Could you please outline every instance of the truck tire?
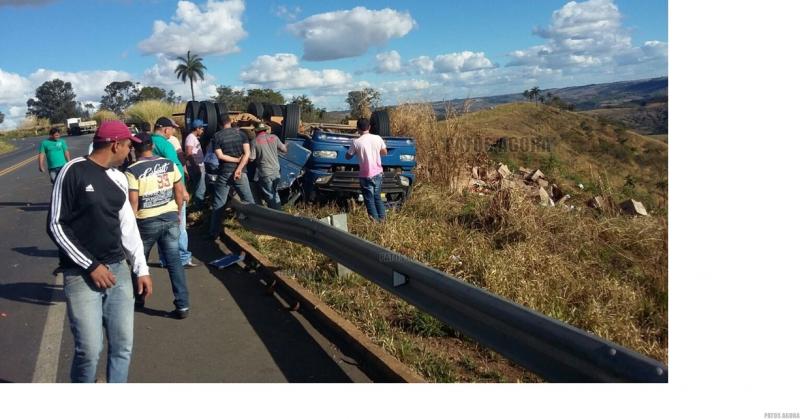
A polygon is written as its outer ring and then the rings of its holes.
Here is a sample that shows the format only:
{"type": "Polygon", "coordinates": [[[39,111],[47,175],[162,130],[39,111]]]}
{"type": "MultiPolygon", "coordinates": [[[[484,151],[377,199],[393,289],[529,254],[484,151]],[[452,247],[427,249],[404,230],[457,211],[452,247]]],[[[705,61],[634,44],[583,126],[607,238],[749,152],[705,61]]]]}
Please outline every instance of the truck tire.
{"type": "Polygon", "coordinates": [[[198,118],[199,113],[201,105],[201,103],[197,101],[189,101],[186,106],[185,111],[184,119],[185,125],[184,124],[187,134],[191,129],[191,124],[194,120],[198,118]]]}
{"type": "Polygon", "coordinates": [[[300,122],[300,107],[295,104],[290,104],[286,106],[284,116],[282,134],[281,139],[285,141],[288,138],[296,138],[298,133],[300,122]]]}
{"type": "Polygon", "coordinates": [[[228,108],[226,104],[225,103],[217,102],[215,104],[217,119],[217,124],[219,125],[222,120],[222,117],[229,114],[228,108]]]}
{"type": "Polygon", "coordinates": [[[389,115],[387,110],[380,110],[372,113],[370,120],[370,133],[384,137],[391,137],[390,126],[389,115]]]}
{"type": "Polygon", "coordinates": [[[201,144],[207,144],[210,139],[217,131],[217,110],[214,102],[206,101],[201,103],[200,111],[197,118],[203,120],[207,125],[201,140],[201,144]]]}
{"type": "Polygon", "coordinates": [[[284,115],[283,109],[281,105],[263,103],[263,113],[262,120],[269,121],[271,117],[276,116],[283,117],[284,115]]]}
{"type": "Polygon", "coordinates": [[[258,118],[262,118],[264,111],[263,104],[261,103],[256,102],[252,102],[248,105],[247,109],[247,113],[249,113],[257,117],[258,118]]]}

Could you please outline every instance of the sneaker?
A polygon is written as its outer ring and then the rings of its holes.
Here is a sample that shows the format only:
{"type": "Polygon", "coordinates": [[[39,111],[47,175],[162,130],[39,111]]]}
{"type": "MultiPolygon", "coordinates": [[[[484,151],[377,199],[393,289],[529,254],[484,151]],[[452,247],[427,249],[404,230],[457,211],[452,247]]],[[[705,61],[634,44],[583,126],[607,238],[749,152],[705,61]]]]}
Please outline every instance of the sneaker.
{"type": "Polygon", "coordinates": [[[199,264],[193,262],[195,261],[191,260],[189,261],[183,265],[186,268],[193,268],[199,266],[199,264]]]}
{"type": "Polygon", "coordinates": [[[189,308],[185,308],[177,309],[177,308],[171,312],[170,313],[170,317],[178,319],[184,319],[188,317],[189,315],[189,308]]]}

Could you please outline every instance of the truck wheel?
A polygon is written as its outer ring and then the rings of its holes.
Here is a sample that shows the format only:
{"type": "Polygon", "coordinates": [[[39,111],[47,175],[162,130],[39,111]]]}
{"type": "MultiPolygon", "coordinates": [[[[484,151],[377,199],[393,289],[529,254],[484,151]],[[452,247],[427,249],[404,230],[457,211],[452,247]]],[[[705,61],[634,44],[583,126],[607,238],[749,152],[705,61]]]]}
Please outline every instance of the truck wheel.
{"type": "Polygon", "coordinates": [[[217,131],[217,110],[214,102],[208,101],[201,102],[200,110],[197,118],[203,120],[207,125],[201,140],[205,145],[217,131]]]}
{"type": "Polygon", "coordinates": [[[370,120],[370,133],[384,137],[391,137],[389,115],[387,110],[380,110],[372,113],[370,120]]]}
{"type": "Polygon", "coordinates": [[[215,104],[217,120],[217,124],[219,125],[219,124],[222,119],[223,115],[228,115],[229,111],[227,106],[225,103],[217,102],[215,104]]]}
{"type": "Polygon", "coordinates": [[[252,102],[248,105],[247,109],[247,113],[249,113],[253,115],[258,118],[262,118],[264,110],[263,105],[264,104],[256,102],[252,102]]]}
{"type": "Polygon", "coordinates": [[[185,110],[184,119],[185,125],[187,132],[191,129],[191,122],[198,118],[199,112],[200,111],[201,103],[197,101],[188,101],[185,110]]]}
{"type": "Polygon", "coordinates": [[[283,136],[280,138],[285,141],[288,138],[297,138],[300,122],[300,107],[295,104],[286,105],[286,109],[284,115],[283,127],[282,132],[283,136]]]}
{"type": "Polygon", "coordinates": [[[284,113],[281,105],[263,103],[263,118],[265,121],[269,121],[271,117],[275,116],[278,117],[283,117],[284,113]]]}

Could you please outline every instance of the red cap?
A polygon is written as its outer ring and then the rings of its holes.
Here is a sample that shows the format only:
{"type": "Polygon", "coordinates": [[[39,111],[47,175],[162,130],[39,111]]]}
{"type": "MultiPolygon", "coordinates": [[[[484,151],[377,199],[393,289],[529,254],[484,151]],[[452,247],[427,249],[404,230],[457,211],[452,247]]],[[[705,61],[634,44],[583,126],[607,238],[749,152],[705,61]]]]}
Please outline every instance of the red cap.
{"type": "Polygon", "coordinates": [[[138,138],[134,137],[130,130],[122,121],[116,120],[109,120],[101,123],[100,127],[97,130],[93,139],[93,142],[100,143],[118,141],[126,139],[129,139],[135,142],[141,142],[138,138]]]}

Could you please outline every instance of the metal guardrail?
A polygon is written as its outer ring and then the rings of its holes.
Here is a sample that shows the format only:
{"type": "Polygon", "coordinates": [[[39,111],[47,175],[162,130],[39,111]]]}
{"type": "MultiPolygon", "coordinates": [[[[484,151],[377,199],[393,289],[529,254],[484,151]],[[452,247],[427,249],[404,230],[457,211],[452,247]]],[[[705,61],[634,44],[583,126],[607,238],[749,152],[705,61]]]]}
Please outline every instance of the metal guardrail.
{"type": "Polygon", "coordinates": [[[310,218],[300,217],[234,200],[233,207],[243,216],[240,221],[246,228],[305,245],[322,253],[459,331],[551,382],[668,382],[668,369],[663,363],[512,302],[437,270],[370,242],[310,218]]]}

